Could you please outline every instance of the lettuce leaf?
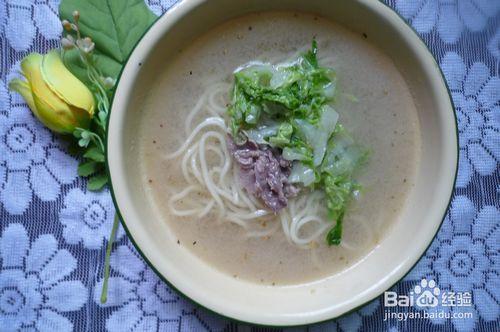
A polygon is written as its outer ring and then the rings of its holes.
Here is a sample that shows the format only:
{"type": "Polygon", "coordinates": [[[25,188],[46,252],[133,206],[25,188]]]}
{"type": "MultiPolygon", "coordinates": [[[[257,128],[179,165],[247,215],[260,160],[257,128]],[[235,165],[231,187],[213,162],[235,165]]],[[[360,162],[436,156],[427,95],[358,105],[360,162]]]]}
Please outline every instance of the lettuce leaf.
{"type": "Polygon", "coordinates": [[[276,135],[269,138],[269,142],[272,146],[277,147],[285,147],[290,144],[291,138],[293,131],[293,127],[290,123],[286,122],[283,122],[279,127],[277,132],[276,135]]]}
{"type": "Polygon", "coordinates": [[[340,244],[342,232],[342,222],[347,207],[355,191],[362,188],[354,179],[354,174],[368,159],[368,150],[355,143],[354,140],[341,125],[338,125],[336,130],[329,142],[325,158],[320,168],[322,176],[322,186],[325,192],[328,218],[336,222],[335,226],[331,229],[327,235],[327,243],[331,245],[336,245],[340,244]]]}
{"type": "Polygon", "coordinates": [[[288,179],[290,183],[301,183],[307,187],[313,184],[316,180],[316,176],[314,168],[305,164],[301,162],[295,162],[292,168],[291,174],[288,179]]]}
{"type": "Polygon", "coordinates": [[[354,140],[344,128],[342,125],[338,125],[333,136],[329,141],[326,154],[321,167],[321,171],[335,177],[342,176],[351,176],[359,167],[367,162],[369,155],[369,151],[365,148],[357,144],[354,140]]]}
{"type": "Polygon", "coordinates": [[[241,129],[247,129],[258,123],[261,115],[264,112],[270,116],[279,118],[286,121],[298,118],[307,120],[311,123],[318,123],[322,107],[328,102],[334,99],[336,80],[335,73],[332,69],[319,66],[316,58],[317,50],[317,43],[313,40],[313,46],[311,50],[292,63],[276,65],[261,63],[252,63],[237,70],[234,75],[235,81],[232,97],[232,101],[229,107],[230,125],[233,136],[237,136],[241,129]]]}
{"type": "Polygon", "coordinates": [[[304,146],[288,147],[290,146],[288,146],[283,149],[283,151],[282,155],[284,159],[291,161],[298,160],[303,161],[307,161],[310,163],[312,160],[312,151],[304,146]]]}
{"type": "Polygon", "coordinates": [[[247,138],[253,141],[258,144],[269,144],[268,139],[273,136],[277,135],[279,130],[280,126],[277,122],[265,122],[267,123],[260,124],[255,128],[243,131],[247,138]]]}
{"type": "Polygon", "coordinates": [[[335,129],[339,116],[337,112],[331,107],[327,105],[324,105],[321,110],[320,121],[315,125],[314,125],[303,119],[296,119],[294,122],[298,130],[298,135],[302,137],[307,144],[313,149],[313,165],[317,167],[322,163],[325,154],[328,141],[335,129]]]}

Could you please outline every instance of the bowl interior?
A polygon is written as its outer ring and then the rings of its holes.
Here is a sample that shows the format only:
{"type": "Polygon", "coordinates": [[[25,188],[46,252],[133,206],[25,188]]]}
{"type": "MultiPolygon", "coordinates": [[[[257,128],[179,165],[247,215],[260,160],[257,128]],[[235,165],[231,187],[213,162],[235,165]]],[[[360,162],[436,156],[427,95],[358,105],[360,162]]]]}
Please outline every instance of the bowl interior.
{"type": "Polygon", "coordinates": [[[313,1],[291,0],[274,1],[260,0],[244,1],[222,0],[185,0],[166,13],[149,31],[134,50],[122,74],[113,104],[109,127],[108,156],[114,198],[128,232],[140,251],[156,270],[178,290],[205,307],[227,316],[248,322],[271,325],[294,325],[311,323],[339,316],[374,298],[402,278],[417,261],[431,242],[440,225],[448,205],[456,173],[457,153],[456,123],[447,88],[437,65],[423,43],[397,14],[380,2],[368,0],[313,1]],[[148,91],[156,74],[180,47],[208,29],[226,20],[249,12],[263,10],[297,10],[315,13],[339,23],[356,32],[369,34],[371,42],[391,57],[409,85],[417,107],[422,139],[421,161],[416,183],[398,220],[380,244],[361,262],[344,272],[320,281],[296,286],[272,287],[248,283],[223,274],[205,264],[185,249],[177,245],[174,236],[156,214],[146,195],[137,161],[137,123],[143,114],[141,105],[147,102],[148,91]]]}

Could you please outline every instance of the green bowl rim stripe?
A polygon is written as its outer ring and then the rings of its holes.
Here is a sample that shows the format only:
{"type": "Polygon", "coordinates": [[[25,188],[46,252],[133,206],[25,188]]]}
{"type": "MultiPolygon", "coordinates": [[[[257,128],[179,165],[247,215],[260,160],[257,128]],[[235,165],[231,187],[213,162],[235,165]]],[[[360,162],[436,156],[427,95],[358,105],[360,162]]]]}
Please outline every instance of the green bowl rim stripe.
{"type": "MultiPolygon", "coordinates": [[[[246,324],[258,327],[265,327],[282,328],[307,326],[326,322],[338,319],[358,310],[378,298],[382,293],[348,311],[338,316],[312,323],[292,325],[268,325],[245,321],[234,318],[213,310],[202,305],[186,295],[179,290],[160,273],[144,254],[128,229],[119,209],[114,192],[109,167],[105,167],[108,176],[110,191],[115,209],[119,217],[121,224],[130,240],[134,246],[146,263],[155,273],[160,279],[184,298],[196,305],[233,322],[246,324]]],[[[440,229],[449,210],[456,186],[458,171],[460,153],[458,123],[454,104],[448,84],[442,70],[433,54],[422,38],[412,26],[396,11],[382,0],[377,0],[399,18],[405,25],[409,27],[418,38],[425,49],[434,61],[435,64],[438,69],[444,84],[446,88],[454,117],[457,148],[457,153],[455,173],[452,188],[446,210],[441,220],[440,224],[428,246],[413,266],[399,279],[386,289],[390,289],[403,280],[414,268],[420,261],[434,241],[440,229]]],[[[124,69],[137,46],[153,26],[169,11],[181,4],[185,0],[179,0],[176,3],[159,16],[143,34],[132,49],[119,73],[116,86],[118,85],[124,69]]],[[[111,113],[114,100],[114,93],[111,102],[110,115],[106,127],[106,133],[108,133],[111,113]]],[[[108,139],[106,139],[105,146],[105,151],[106,165],[108,165],[108,139]]]]}

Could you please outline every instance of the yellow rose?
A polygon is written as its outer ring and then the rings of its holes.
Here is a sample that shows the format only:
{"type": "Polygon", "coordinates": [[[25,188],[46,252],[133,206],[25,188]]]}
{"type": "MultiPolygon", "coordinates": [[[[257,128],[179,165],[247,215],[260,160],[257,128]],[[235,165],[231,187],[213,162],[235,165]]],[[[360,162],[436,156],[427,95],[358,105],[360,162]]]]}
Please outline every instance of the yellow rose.
{"type": "Polygon", "coordinates": [[[21,65],[22,73],[26,80],[16,79],[12,80],[9,85],[10,89],[21,94],[37,118],[47,127],[56,133],[71,134],[78,127],[87,129],[94,114],[95,104],[94,98],[90,90],[65,67],[57,50],[54,50],[45,55],[31,53],[22,60],[21,65]]]}

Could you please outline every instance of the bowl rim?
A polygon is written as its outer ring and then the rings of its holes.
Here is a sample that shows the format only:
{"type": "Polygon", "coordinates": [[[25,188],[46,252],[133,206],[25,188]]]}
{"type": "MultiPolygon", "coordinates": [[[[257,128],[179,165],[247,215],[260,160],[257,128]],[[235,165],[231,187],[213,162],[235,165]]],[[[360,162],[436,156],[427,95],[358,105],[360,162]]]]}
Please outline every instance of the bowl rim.
{"type": "MultiPolygon", "coordinates": [[[[380,297],[385,291],[375,295],[366,301],[339,315],[323,319],[297,324],[278,325],[257,323],[230,316],[201,304],[181,291],[160,272],[142,250],[140,246],[134,238],[126,223],[122,215],[114,189],[109,162],[109,151],[108,147],[109,139],[109,130],[116,93],[122,76],[137,48],[156,24],[167,14],[181,7],[185,7],[186,13],[209,0],[177,0],[177,2],[156,18],[154,22],[148,27],[137,41],[127,57],[122,67],[116,80],[116,88],[112,97],[110,110],[108,120],[106,125],[105,158],[109,188],[116,214],[128,238],[147,265],[151,268],[161,281],[165,283],[178,294],[195,305],[201,307],[210,312],[234,322],[247,324],[260,327],[272,327],[281,328],[307,326],[313,324],[323,323],[346,316],[358,310],[380,297]]],[[[460,151],[458,121],[455,104],[454,104],[451,91],[442,69],[439,64],[434,55],[414,27],[407,22],[405,18],[390,6],[381,0],[375,1],[373,3],[369,0],[356,0],[360,2],[368,3],[372,6],[378,6],[382,10],[386,10],[387,15],[392,15],[401,23],[410,29],[412,33],[416,36],[418,45],[432,61],[446,90],[449,103],[453,117],[455,133],[454,137],[456,145],[456,160],[452,186],[451,186],[447,205],[440,222],[434,234],[430,239],[425,249],[417,258],[414,264],[405,272],[385,289],[386,291],[392,288],[403,280],[415,267],[426,253],[436,238],[438,233],[442,226],[450,207],[456,186],[459,164],[460,151]]]]}

